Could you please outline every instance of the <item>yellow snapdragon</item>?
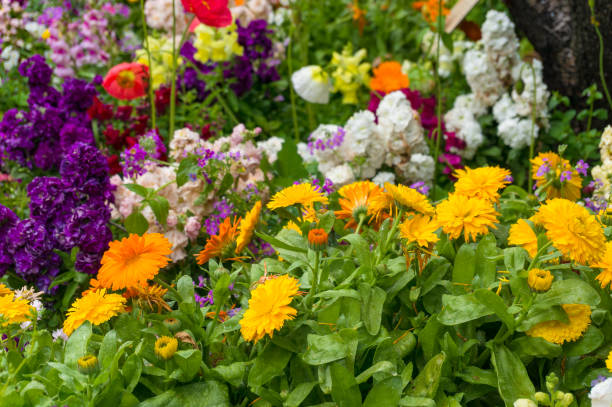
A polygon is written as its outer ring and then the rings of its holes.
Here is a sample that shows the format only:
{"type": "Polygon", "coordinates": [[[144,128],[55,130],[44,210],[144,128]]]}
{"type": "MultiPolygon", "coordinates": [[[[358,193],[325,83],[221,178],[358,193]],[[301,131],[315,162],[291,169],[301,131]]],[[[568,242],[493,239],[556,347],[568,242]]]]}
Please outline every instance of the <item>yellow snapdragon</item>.
{"type": "MultiPolygon", "coordinates": [[[[149,50],[151,54],[151,62],[153,66],[148,68],[150,68],[151,82],[154,89],[158,89],[162,84],[170,82],[172,79],[172,42],[171,38],[167,37],[156,38],[149,36],[148,39],[149,50]]],[[[136,62],[149,66],[149,59],[145,49],[136,50],[136,62]]],[[[180,56],[177,60],[177,67],[182,63],[180,56]]],[[[178,39],[177,41],[177,49],[178,47],[178,39]]]]}
{"type": "Polygon", "coordinates": [[[369,72],[371,65],[365,62],[360,62],[368,55],[365,49],[358,50],[353,56],[352,51],[352,47],[349,43],[343,50],[341,54],[334,52],[332,56],[331,66],[336,68],[332,73],[332,77],[334,86],[334,91],[338,91],[342,93],[343,97],[342,103],[349,104],[354,104],[358,103],[357,96],[357,92],[361,86],[369,84],[369,72]]]}
{"type": "Polygon", "coordinates": [[[237,26],[234,22],[233,24],[227,27],[220,28],[216,28],[200,24],[195,30],[196,39],[194,45],[197,50],[194,56],[195,59],[205,63],[209,61],[219,62],[229,60],[232,55],[242,55],[243,51],[243,47],[238,44],[238,34],[236,30],[237,26]]]}

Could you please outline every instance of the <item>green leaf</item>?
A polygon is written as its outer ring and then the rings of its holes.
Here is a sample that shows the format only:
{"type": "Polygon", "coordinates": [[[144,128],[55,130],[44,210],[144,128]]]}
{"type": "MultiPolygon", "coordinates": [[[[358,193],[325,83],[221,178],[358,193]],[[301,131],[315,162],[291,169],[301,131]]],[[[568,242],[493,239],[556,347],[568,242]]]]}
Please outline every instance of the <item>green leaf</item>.
{"type": "Polygon", "coordinates": [[[560,356],[563,350],[561,346],[547,341],[542,338],[536,337],[524,336],[516,339],[509,345],[510,349],[518,355],[520,356],[524,355],[527,356],[543,358],[552,358],[560,356]]]}
{"type": "Polygon", "coordinates": [[[138,195],[144,198],[148,198],[150,191],[151,190],[141,185],[129,183],[127,184],[123,184],[124,187],[138,195]]]}
{"type": "Polygon", "coordinates": [[[471,244],[465,243],[459,249],[456,254],[452,274],[452,281],[456,283],[465,284],[471,284],[473,280],[476,270],[476,253],[473,246],[471,244]]]}
{"type": "Polygon", "coordinates": [[[563,304],[584,304],[594,306],[598,305],[600,301],[600,297],[596,290],[590,286],[587,282],[579,279],[568,279],[554,282],[549,290],[542,294],[538,294],[534,302],[534,306],[542,307],[546,307],[563,304]]]}
{"type": "Polygon", "coordinates": [[[601,346],[604,341],[604,335],[597,327],[590,325],[588,329],[582,337],[578,341],[566,344],[563,348],[567,357],[580,356],[590,353],[594,351],[601,346]]]}
{"type": "Polygon", "coordinates": [[[353,250],[358,259],[360,264],[371,268],[373,265],[372,254],[369,247],[369,244],[362,235],[353,233],[345,236],[340,240],[345,240],[349,242],[354,249],[353,250]]]}
{"type": "Polygon", "coordinates": [[[280,178],[286,178],[289,180],[293,180],[301,178],[308,177],[308,173],[304,167],[302,158],[298,153],[296,143],[291,139],[287,138],[283,143],[282,148],[277,157],[278,157],[273,166],[278,173],[280,178]]]}
{"type": "Polygon", "coordinates": [[[230,295],[229,287],[231,280],[231,276],[227,273],[223,273],[216,283],[213,292],[214,305],[219,306],[223,306],[229,297],[230,295]]]}
{"type": "Polygon", "coordinates": [[[140,356],[136,354],[131,354],[127,359],[124,364],[121,371],[123,377],[126,383],[126,391],[132,392],[139,382],[142,372],[143,368],[143,364],[142,360],[140,356]]]}
{"type": "Polygon", "coordinates": [[[132,213],[126,218],[124,222],[126,229],[128,233],[133,233],[141,235],[145,233],[148,230],[149,226],[147,219],[140,213],[138,209],[134,209],[132,213]]]}
{"type": "Polygon", "coordinates": [[[329,211],[319,217],[318,228],[321,228],[325,230],[325,232],[329,234],[333,227],[335,220],[336,219],[333,211],[329,211]]]}
{"type": "Polygon", "coordinates": [[[141,403],[138,407],[230,407],[230,403],[227,386],[211,379],[206,381],[187,385],[169,390],[155,397],[149,399],[141,403]]]}
{"type": "Polygon", "coordinates": [[[64,357],[64,363],[71,368],[77,368],[77,360],[87,354],[87,346],[92,333],[92,327],[90,322],[86,321],[73,332],[66,343],[64,357]]]}
{"type": "Polygon", "coordinates": [[[213,373],[219,376],[219,378],[229,383],[235,387],[241,387],[244,383],[244,379],[250,365],[250,363],[246,362],[235,362],[229,365],[219,365],[212,369],[213,373]]]}
{"type": "Polygon", "coordinates": [[[192,380],[198,372],[200,368],[200,363],[202,360],[202,354],[200,350],[194,349],[187,350],[180,350],[175,353],[173,359],[181,370],[183,374],[180,376],[179,380],[182,381],[187,382],[192,380]]]}
{"type": "Polygon", "coordinates": [[[368,394],[363,404],[364,407],[396,406],[398,405],[401,397],[402,387],[401,378],[397,377],[391,377],[375,384],[368,394]]]}
{"type": "Polygon", "coordinates": [[[110,330],[104,337],[101,344],[98,356],[100,367],[104,369],[108,369],[115,354],[116,354],[118,347],[118,343],[117,334],[115,330],[110,330]]]}
{"type": "Polygon", "coordinates": [[[190,180],[190,174],[198,174],[199,170],[199,166],[197,164],[197,159],[192,156],[183,159],[180,163],[177,171],[176,180],[177,186],[180,187],[182,186],[190,180]]]}
{"type": "Polygon", "coordinates": [[[355,378],[355,381],[360,384],[368,380],[372,376],[377,373],[385,373],[394,374],[396,370],[395,365],[388,361],[382,361],[375,364],[364,371],[355,378]]]}
{"type": "Polygon", "coordinates": [[[473,366],[467,366],[461,373],[457,373],[456,376],[469,383],[487,385],[496,388],[498,387],[497,377],[495,372],[491,370],[486,370],[473,366]]]}
{"type": "Polygon", "coordinates": [[[480,287],[486,288],[494,282],[496,277],[496,259],[491,259],[497,255],[497,243],[494,234],[488,234],[480,240],[476,249],[476,257],[475,261],[476,269],[476,274],[478,277],[480,287]]]}
{"type": "Polygon", "coordinates": [[[438,316],[438,320],[445,325],[456,325],[474,320],[492,314],[493,310],[483,304],[472,294],[468,294],[459,296],[455,296],[444,294],[442,300],[444,307],[442,311],[438,316]]]}
{"type": "Polygon", "coordinates": [[[302,359],[308,364],[313,365],[321,365],[345,358],[349,354],[349,349],[343,338],[337,333],[326,335],[321,335],[309,334],[307,337],[307,342],[308,344],[306,352],[302,355],[302,359]]]}
{"type": "Polygon", "coordinates": [[[428,398],[418,397],[406,396],[401,399],[398,406],[405,407],[435,407],[437,406],[436,402],[432,399],[428,398]]]}
{"type": "Polygon", "coordinates": [[[311,392],[314,387],[318,382],[304,382],[306,383],[301,383],[294,388],[288,395],[284,405],[286,407],[297,407],[303,404],[302,403],[311,392]]]}
{"type": "Polygon", "coordinates": [[[410,385],[408,395],[416,397],[435,398],[439,384],[443,365],[446,359],[446,354],[443,351],[428,361],[423,369],[410,385]]]}
{"type": "Polygon", "coordinates": [[[164,197],[160,196],[155,196],[147,200],[147,201],[151,208],[156,218],[159,223],[165,226],[169,211],[169,204],[168,200],[164,197]]]}
{"type": "Polygon", "coordinates": [[[248,376],[248,384],[252,387],[259,387],[273,379],[273,378],[282,374],[292,355],[292,353],[271,343],[264,349],[264,350],[255,360],[248,376]]]}
{"type": "Polygon", "coordinates": [[[347,370],[341,363],[333,363],[330,367],[330,371],[332,382],[332,398],[339,407],[344,407],[361,406],[362,402],[359,387],[352,373],[347,370]]]}
{"type": "Polygon", "coordinates": [[[425,326],[418,334],[419,342],[422,347],[425,360],[431,359],[440,349],[439,341],[438,340],[442,326],[439,320],[434,313],[428,320],[425,326]]]}
{"type": "MultiPolygon", "coordinates": [[[[269,243],[276,249],[282,249],[295,252],[303,253],[307,253],[308,250],[306,248],[293,245],[284,241],[268,235],[259,232],[255,232],[256,235],[265,241],[269,243]]],[[[300,235],[294,231],[290,231],[298,235],[300,235]]]]}
{"type": "Polygon", "coordinates": [[[504,263],[507,270],[514,273],[524,269],[524,265],[527,258],[527,252],[523,248],[517,247],[512,247],[504,249],[504,263]]]}
{"type": "Polygon", "coordinates": [[[181,302],[193,304],[195,307],[194,286],[193,281],[190,276],[184,275],[178,280],[177,285],[177,290],[181,298],[181,302]]]}
{"type": "Polygon", "coordinates": [[[482,288],[475,291],[474,294],[478,301],[483,305],[490,307],[493,311],[507,327],[510,331],[514,331],[515,321],[512,315],[508,312],[507,307],[503,299],[491,291],[487,289],[482,288]]]}
{"type": "Polygon", "coordinates": [[[525,367],[521,361],[516,355],[503,345],[499,344],[493,344],[491,359],[497,375],[499,392],[507,407],[512,407],[515,401],[520,398],[531,399],[535,392],[535,388],[528,375],[525,367]]]}
{"type": "Polygon", "coordinates": [[[223,192],[227,191],[232,185],[234,181],[234,179],[231,173],[226,173],[222,180],[217,193],[219,194],[223,194],[223,192]]]}
{"type": "Polygon", "coordinates": [[[383,307],[387,293],[382,289],[376,286],[372,287],[364,282],[359,285],[359,290],[361,298],[361,312],[363,321],[367,331],[371,335],[376,335],[380,329],[383,307]]]}

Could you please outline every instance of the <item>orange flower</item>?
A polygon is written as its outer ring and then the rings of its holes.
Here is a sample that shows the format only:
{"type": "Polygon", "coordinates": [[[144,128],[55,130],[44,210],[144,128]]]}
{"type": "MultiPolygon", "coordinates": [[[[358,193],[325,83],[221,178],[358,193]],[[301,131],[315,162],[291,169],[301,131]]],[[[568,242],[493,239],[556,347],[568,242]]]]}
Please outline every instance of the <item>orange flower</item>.
{"type": "MultiPolygon", "coordinates": [[[[342,210],[335,211],[335,214],[338,219],[350,219],[345,226],[345,229],[357,227],[360,217],[373,215],[372,201],[374,197],[383,193],[382,189],[377,185],[369,181],[360,181],[342,187],[338,191],[341,197],[337,200],[342,210]]],[[[370,221],[374,218],[372,217],[370,221]]]]}
{"type": "Polygon", "coordinates": [[[236,241],[238,234],[239,219],[234,218],[233,223],[228,216],[219,227],[219,233],[210,237],[207,242],[205,248],[196,256],[198,264],[206,264],[211,258],[216,257],[223,259],[229,258],[234,254],[236,246],[236,241]]]}
{"type": "Polygon", "coordinates": [[[444,16],[449,15],[450,11],[445,5],[445,0],[425,0],[423,1],[417,1],[412,4],[412,7],[417,10],[420,10],[425,20],[431,23],[437,22],[439,15],[440,6],[440,2],[442,2],[442,15],[444,16]]]}
{"type": "Polygon", "coordinates": [[[146,84],[149,74],[148,66],[137,63],[122,63],[111,68],[104,79],[102,85],[107,92],[112,96],[121,100],[129,100],[141,97],[146,94],[146,84]]]}
{"type": "Polygon", "coordinates": [[[391,92],[409,87],[409,79],[407,75],[402,72],[400,63],[395,61],[382,62],[378,67],[373,69],[374,75],[370,82],[370,86],[372,90],[382,92],[386,94],[391,92]]]}
{"type": "Polygon", "coordinates": [[[357,25],[360,35],[362,35],[365,26],[367,22],[365,15],[365,11],[359,7],[358,0],[353,0],[355,1],[347,6],[353,13],[353,17],[352,15],[353,20],[357,25]]]}
{"type": "Polygon", "coordinates": [[[308,235],[308,239],[310,247],[314,250],[320,250],[324,249],[327,244],[328,240],[328,235],[324,229],[318,228],[317,229],[313,229],[309,231],[308,235]]]}

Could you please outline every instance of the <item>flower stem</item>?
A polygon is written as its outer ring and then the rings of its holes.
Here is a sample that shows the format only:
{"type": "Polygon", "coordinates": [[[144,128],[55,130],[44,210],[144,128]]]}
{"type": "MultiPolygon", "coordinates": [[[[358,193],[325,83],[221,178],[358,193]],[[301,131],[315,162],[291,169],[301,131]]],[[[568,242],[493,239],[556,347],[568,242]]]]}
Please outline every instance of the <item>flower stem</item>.
{"type": "Polygon", "coordinates": [[[170,107],[170,116],[169,125],[168,142],[170,142],[173,136],[175,124],[176,94],[176,79],[177,63],[176,40],[176,17],[175,0],[172,0],[172,64],[171,71],[172,69],[171,82],[170,107]]]}
{"type": "Polygon", "coordinates": [[[599,40],[600,49],[599,50],[599,72],[602,85],[607,100],[609,104],[612,110],[612,98],[608,89],[605,77],[603,61],[604,53],[604,47],[603,38],[599,28],[599,22],[596,20],[594,6],[594,2],[589,1],[589,4],[591,12],[591,22],[595,30],[599,40]]]}
{"type": "Polygon", "coordinates": [[[436,100],[437,126],[435,134],[434,165],[434,170],[432,186],[432,196],[435,200],[436,194],[436,181],[438,166],[438,162],[442,133],[442,103],[441,99],[442,93],[439,72],[440,50],[443,25],[442,8],[442,0],[438,0],[438,7],[437,35],[436,40],[437,44],[436,49],[436,61],[434,69],[434,74],[436,85],[436,100]]]}
{"type": "Polygon", "coordinates": [[[153,90],[152,77],[151,73],[152,71],[152,61],[149,44],[145,14],[144,9],[144,0],[140,0],[141,13],[145,48],[148,60],[149,76],[148,91],[151,110],[151,121],[152,129],[156,129],[156,119],[155,102],[153,90]]]}

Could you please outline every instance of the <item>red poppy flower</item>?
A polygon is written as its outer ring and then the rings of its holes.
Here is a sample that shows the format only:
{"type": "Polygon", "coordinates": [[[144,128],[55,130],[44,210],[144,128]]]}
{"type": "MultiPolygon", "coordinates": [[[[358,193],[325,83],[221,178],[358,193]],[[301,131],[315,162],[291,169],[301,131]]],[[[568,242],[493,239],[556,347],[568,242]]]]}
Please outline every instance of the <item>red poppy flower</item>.
{"type": "Polygon", "coordinates": [[[209,26],[218,27],[224,27],[230,25],[232,22],[232,16],[228,6],[228,0],[181,0],[185,10],[194,14],[200,22],[209,26]]]}
{"type": "Polygon", "coordinates": [[[111,68],[104,79],[102,86],[112,96],[118,99],[125,100],[131,100],[145,95],[146,91],[146,86],[148,75],[148,67],[138,63],[122,63],[111,68]]]}

